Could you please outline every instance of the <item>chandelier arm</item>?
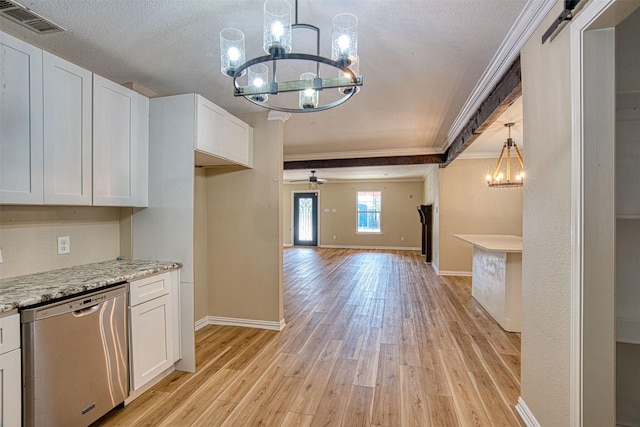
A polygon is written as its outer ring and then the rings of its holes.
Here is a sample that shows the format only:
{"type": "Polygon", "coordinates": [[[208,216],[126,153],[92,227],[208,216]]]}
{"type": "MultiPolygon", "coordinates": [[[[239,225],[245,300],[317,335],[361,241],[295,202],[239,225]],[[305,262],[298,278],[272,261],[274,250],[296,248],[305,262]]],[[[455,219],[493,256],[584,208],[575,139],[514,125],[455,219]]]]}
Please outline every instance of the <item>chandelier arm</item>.
{"type": "MultiPolygon", "coordinates": [[[[315,55],[299,53],[285,53],[276,57],[273,55],[266,55],[254,58],[247,61],[237,68],[233,76],[235,89],[234,94],[236,96],[246,96],[238,82],[238,78],[241,77],[244,71],[253,65],[260,63],[271,61],[276,62],[282,60],[301,60],[317,62],[318,64],[323,63],[343,71],[348,76],[347,78],[351,80],[352,86],[359,86],[363,84],[354,73],[350,70],[346,64],[338,61],[331,60],[331,59],[315,55]]],[[[279,92],[271,90],[272,91],[264,93],[269,93],[276,94],[279,92]]]]}
{"type": "MultiPolygon", "coordinates": [[[[322,111],[327,110],[333,108],[342,104],[348,100],[354,95],[356,91],[355,90],[346,94],[341,98],[331,103],[320,106],[313,109],[302,109],[281,107],[273,105],[266,105],[263,103],[258,102],[254,100],[250,97],[244,97],[249,101],[261,107],[277,111],[292,113],[311,113],[315,111],[322,111]]],[[[238,96],[243,96],[241,95],[235,95],[238,96]]]]}
{"type": "Polygon", "coordinates": [[[509,182],[510,182],[510,175],[511,161],[510,146],[507,146],[506,166],[506,181],[509,182]]]}
{"type": "Polygon", "coordinates": [[[521,167],[522,168],[524,169],[523,157],[522,156],[517,146],[517,145],[514,144],[515,151],[521,167]]]}
{"type": "MultiPolygon", "coordinates": [[[[316,56],[320,57],[320,28],[313,25],[301,23],[297,23],[297,17],[296,18],[296,23],[292,25],[292,29],[308,29],[314,31],[316,34],[316,56]]],[[[320,63],[318,62],[316,65],[316,74],[318,77],[319,73],[320,63]]],[[[296,14],[297,15],[297,11],[296,14]]]]}
{"type": "Polygon", "coordinates": [[[505,146],[503,146],[500,154],[498,162],[492,176],[494,176],[493,177],[494,182],[499,172],[500,167],[503,159],[504,154],[505,146]]]}

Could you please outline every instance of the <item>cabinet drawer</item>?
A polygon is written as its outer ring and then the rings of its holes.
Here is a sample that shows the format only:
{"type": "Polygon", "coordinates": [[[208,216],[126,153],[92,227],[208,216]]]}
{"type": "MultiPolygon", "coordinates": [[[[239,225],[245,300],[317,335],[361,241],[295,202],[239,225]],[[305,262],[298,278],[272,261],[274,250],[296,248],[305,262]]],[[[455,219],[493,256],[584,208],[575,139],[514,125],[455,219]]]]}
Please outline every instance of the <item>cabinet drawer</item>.
{"type": "Polygon", "coordinates": [[[142,303],[170,293],[170,273],[168,272],[141,279],[130,282],[129,294],[130,302],[130,306],[135,306],[142,303]]]}
{"type": "Polygon", "coordinates": [[[16,349],[20,347],[20,318],[18,313],[10,316],[0,318],[0,355],[16,349]]]}

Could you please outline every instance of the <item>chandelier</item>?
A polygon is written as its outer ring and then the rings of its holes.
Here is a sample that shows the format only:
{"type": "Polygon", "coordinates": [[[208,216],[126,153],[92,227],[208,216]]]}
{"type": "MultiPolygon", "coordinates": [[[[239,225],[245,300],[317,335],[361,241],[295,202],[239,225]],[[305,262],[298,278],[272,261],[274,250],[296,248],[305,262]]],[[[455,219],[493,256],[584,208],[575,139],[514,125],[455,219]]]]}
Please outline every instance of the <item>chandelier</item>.
{"type": "Polygon", "coordinates": [[[489,187],[522,187],[524,178],[524,166],[522,156],[517,146],[511,137],[511,128],[515,123],[507,123],[503,126],[508,127],[508,137],[502,148],[496,167],[492,175],[487,175],[486,179],[489,187]],[[511,182],[511,150],[513,147],[515,154],[520,166],[520,170],[515,176],[515,180],[511,182]],[[506,164],[504,173],[501,168],[504,159],[506,164]]]}
{"type": "MultiPolygon", "coordinates": [[[[295,23],[291,24],[291,6],[287,0],[267,0],[264,4],[263,48],[266,54],[245,61],[245,36],[238,28],[225,28],[220,33],[221,72],[233,79],[234,96],[242,97],[259,106],[274,110],[292,113],[322,111],[338,106],[350,99],[357,92],[363,81],[362,77],[359,73],[359,59],[357,54],[358,40],[358,20],[356,16],[346,13],[336,15],[333,20],[331,58],[320,56],[320,29],[313,25],[298,23],[298,2],[295,0],[295,23]],[[315,54],[305,53],[292,53],[292,30],[306,30],[315,33],[315,54]],[[323,94],[324,103],[320,102],[320,92],[326,89],[337,89],[328,95],[323,94]]],[[[308,41],[309,37],[306,32],[302,39],[308,41]]]]}

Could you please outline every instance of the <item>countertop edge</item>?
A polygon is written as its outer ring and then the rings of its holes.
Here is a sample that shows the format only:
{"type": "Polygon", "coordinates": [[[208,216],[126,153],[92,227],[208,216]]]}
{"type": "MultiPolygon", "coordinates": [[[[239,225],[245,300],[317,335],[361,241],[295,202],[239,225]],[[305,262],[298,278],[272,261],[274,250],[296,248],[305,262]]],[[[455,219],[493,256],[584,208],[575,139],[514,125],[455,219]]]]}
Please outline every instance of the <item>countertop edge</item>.
{"type": "Polygon", "coordinates": [[[101,289],[118,283],[136,280],[181,268],[183,263],[173,261],[155,261],[135,260],[133,261],[108,261],[77,266],[56,270],[0,280],[0,317],[8,316],[11,312],[21,310],[39,304],[66,298],[88,291],[101,289]],[[68,273],[75,275],[73,284],[68,284],[62,279],[57,280],[64,284],[46,285],[46,281],[59,276],[63,276],[68,273]],[[9,287],[16,294],[15,298],[5,298],[4,287],[9,287]],[[94,274],[95,269],[110,270],[119,270],[112,275],[106,274],[94,274]],[[14,289],[21,286],[27,289],[22,291],[14,289]]]}
{"type": "Polygon", "coordinates": [[[522,253],[522,245],[520,236],[510,235],[479,235],[457,234],[453,234],[453,237],[470,244],[481,248],[491,252],[514,253],[522,253]],[[520,248],[515,248],[511,245],[505,245],[501,246],[497,245],[489,245],[482,241],[483,238],[487,239],[494,238],[497,240],[502,237],[505,241],[508,240],[513,241],[513,238],[520,238],[520,248]]]}

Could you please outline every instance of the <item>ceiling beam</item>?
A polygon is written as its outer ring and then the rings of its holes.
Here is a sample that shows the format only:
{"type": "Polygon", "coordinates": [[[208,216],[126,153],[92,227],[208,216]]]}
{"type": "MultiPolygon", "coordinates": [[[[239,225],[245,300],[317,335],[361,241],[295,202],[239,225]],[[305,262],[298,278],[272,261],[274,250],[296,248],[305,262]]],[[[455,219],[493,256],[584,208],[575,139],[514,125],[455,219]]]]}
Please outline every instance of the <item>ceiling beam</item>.
{"type": "Polygon", "coordinates": [[[459,155],[507,109],[522,95],[520,57],[518,57],[497,84],[453,141],[449,146],[445,154],[445,160],[439,167],[445,167],[453,161],[459,155]]]}
{"type": "Polygon", "coordinates": [[[434,154],[430,155],[402,156],[379,157],[361,158],[333,159],[306,160],[296,161],[284,161],[284,170],[317,169],[353,167],[380,166],[412,165],[415,164],[440,164],[444,162],[445,158],[443,154],[434,154]]]}

